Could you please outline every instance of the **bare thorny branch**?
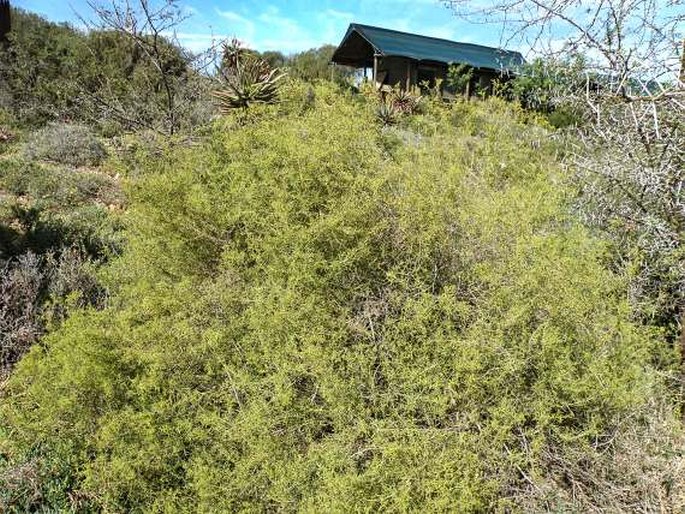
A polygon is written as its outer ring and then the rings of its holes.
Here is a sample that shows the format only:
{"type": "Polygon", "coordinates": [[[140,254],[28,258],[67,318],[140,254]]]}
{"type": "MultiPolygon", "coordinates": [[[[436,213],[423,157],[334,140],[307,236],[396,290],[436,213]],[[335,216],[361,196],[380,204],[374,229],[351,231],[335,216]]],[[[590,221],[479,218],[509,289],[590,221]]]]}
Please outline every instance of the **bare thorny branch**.
{"type": "MultiPolygon", "coordinates": [[[[133,127],[144,127],[172,135],[179,129],[181,112],[188,107],[188,99],[182,94],[182,90],[190,75],[195,73],[199,78],[216,60],[217,50],[221,42],[216,42],[205,52],[198,54],[192,54],[184,49],[177,36],[176,29],[189,17],[180,6],[177,0],[88,0],[87,4],[94,16],[94,21],[81,16],[81,21],[88,29],[111,31],[120,35],[132,43],[144,60],[155,72],[158,83],[162,90],[164,99],[161,106],[164,116],[164,122],[161,130],[156,126],[151,125],[137,113],[124,106],[115,95],[106,95],[86,91],[86,95],[97,106],[105,110],[113,117],[133,127]],[[182,59],[184,71],[180,74],[170,63],[174,52],[182,59]]],[[[102,90],[106,92],[109,84],[102,84],[102,90]]]]}
{"type": "MultiPolygon", "coordinates": [[[[173,79],[165,68],[166,59],[162,47],[162,34],[171,30],[185,19],[175,0],[165,0],[158,8],[151,8],[148,0],[137,0],[134,5],[130,0],[114,1],[110,4],[104,4],[96,0],[89,0],[87,4],[98,21],[94,24],[82,17],[80,21],[92,28],[107,29],[123,35],[131,41],[142,53],[157,72],[164,89],[166,97],[164,106],[166,121],[166,129],[169,134],[173,134],[177,127],[176,114],[176,89],[172,83],[173,79]]],[[[114,108],[120,118],[131,117],[118,109],[114,108]]],[[[107,102],[103,99],[100,103],[107,102]]]]}
{"type": "Polygon", "coordinates": [[[473,2],[466,0],[446,0],[446,4],[459,16],[470,21],[495,24],[501,26],[503,43],[527,46],[532,53],[560,56],[581,52],[589,58],[596,70],[611,76],[618,88],[625,84],[626,79],[665,80],[668,76],[672,81],[677,77],[678,65],[677,55],[682,41],[682,25],[685,20],[685,2],[681,0],[501,0],[490,2],[473,2]]]}

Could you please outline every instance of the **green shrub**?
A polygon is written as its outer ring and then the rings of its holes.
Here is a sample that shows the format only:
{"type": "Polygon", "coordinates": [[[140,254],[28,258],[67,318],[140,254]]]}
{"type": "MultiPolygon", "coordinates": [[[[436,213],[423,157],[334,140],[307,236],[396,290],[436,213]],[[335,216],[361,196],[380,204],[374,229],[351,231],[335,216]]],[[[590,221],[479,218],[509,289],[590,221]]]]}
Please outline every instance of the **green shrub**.
{"type": "Polygon", "coordinates": [[[82,35],[75,29],[65,24],[51,23],[35,14],[13,8],[11,12],[12,29],[9,35],[9,45],[3,44],[0,50],[0,108],[4,108],[13,115],[14,119],[24,124],[39,126],[49,121],[73,114],[79,101],[79,91],[77,78],[87,66],[86,61],[88,54],[82,42],[82,35]]]}
{"type": "Polygon", "coordinates": [[[52,123],[37,131],[28,138],[24,148],[24,154],[27,159],[33,159],[48,160],[73,166],[97,166],[103,161],[107,154],[106,149],[89,128],[79,125],[60,123],[52,123]]]}
{"type": "MultiPolygon", "coordinates": [[[[615,509],[682,509],[683,466],[666,466],[658,457],[661,448],[678,448],[659,375],[651,367],[655,334],[632,323],[623,280],[602,267],[605,246],[570,217],[564,178],[538,128],[520,110],[493,99],[414,117],[404,130],[417,132],[417,144],[394,143],[388,159],[387,138],[374,122],[374,104],[320,89],[310,109],[270,110],[241,127],[220,122],[209,141],[156,160],[131,184],[126,253],[106,271],[113,295],[106,311],[78,311],[22,360],[8,384],[0,412],[0,447],[6,471],[37,465],[39,508],[69,510],[68,498],[83,498],[82,509],[113,511],[302,511],[306,512],[507,511],[532,505],[522,491],[553,487],[559,511],[598,510],[601,490],[653,491],[643,498],[623,494],[615,509]],[[651,414],[659,412],[665,429],[639,453],[620,453],[632,433],[649,433],[651,414]],[[623,457],[653,462],[647,484],[623,457]],[[579,472],[591,461],[601,481],[579,472]]],[[[539,511],[552,508],[544,498],[533,504],[539,511]]],[[[11,497],[3,507],[19,508],[11,497]]]]}
{"type": "Polygon", "coordinates": [[[576,109],[574,109],[570,106],[561,105],[546,115],[550,125],[556,128],[563,128],[579,126],[584,123],[583,115],[576,109]]]}
{"type": "Polygon", "coordinates": [[[465,64],[460,64],[458,65],[451,65],[448,67],[446,83],[448,90],[454,94],[466,94],[468,85],[471,83],[473,75],[473,69],[469,66],[465,64]]]}

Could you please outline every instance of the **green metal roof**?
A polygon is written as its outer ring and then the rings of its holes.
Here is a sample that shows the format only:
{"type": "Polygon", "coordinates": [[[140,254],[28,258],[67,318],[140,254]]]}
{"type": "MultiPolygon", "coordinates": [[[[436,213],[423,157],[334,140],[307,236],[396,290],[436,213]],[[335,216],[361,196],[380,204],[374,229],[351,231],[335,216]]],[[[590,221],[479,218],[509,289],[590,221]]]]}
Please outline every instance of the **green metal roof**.
{"type": "Polygon", "coordinates": [[[440,62],[448,64],[457,63],[464,63],[476,68],[486,68],[496,70],[510,70],[525,62],[522,56],[519,52],[505,50],[468,43],[463,43],[354,23],[352,23],[332,59],[333,62],[339,62],[335,59],[348,61],[344,64],[350,64],[352,56],[349,50],[345,51],[344,47],[349,38],[356,33],[370,44],[377,55],[389,57],[394,56],[399,56],[421,61],[427,61],[440,62]]]}

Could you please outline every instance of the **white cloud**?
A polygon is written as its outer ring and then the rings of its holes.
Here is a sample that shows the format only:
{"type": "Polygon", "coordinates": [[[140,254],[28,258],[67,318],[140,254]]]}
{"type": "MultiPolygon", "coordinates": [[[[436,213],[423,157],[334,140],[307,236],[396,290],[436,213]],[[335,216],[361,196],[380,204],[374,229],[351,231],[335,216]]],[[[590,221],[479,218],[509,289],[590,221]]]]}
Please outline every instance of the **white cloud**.
{"type": "Polygon", "coordinates": [[[261,51],[270,50],[276,50],[286,54],[290,54],[299,52],[320,46],[320,42],[312,38],[306,37],[301,38],[286,38],[282,39],[276,38],[271,38],[255,41],[255,48],[257,48],[261,51]]]}
{"type": "Polygon", "coordinates": [[[224,11],[217,8],[216,13],[221,17],[230,22],[228,29],[228,31],[237,36],[239,39],[250,40],[254,39],[256,31],[255,23],[241,15],[232,11],[224,11]]]}
{"type": "Polygon", "coordinates": [[[328,18],[332,18],[345,21],[351,21],[354,17],[354,13],[340,11],[333,9],[327,9],[321,13],[321,16],[328,18]]]}
{"type": "Polygon", "coordinates": [[[257,19],[267,26],[270,31],[277,31],[285,36],[296,36],[302,32],[302,30],[298,23],[293,19],[283,16],[275,6],[268,6],[266,11],[259,15],[257,19]]]}
{"type": "MultiPolygon", "coordinates": [[[[277,50],[287,54],[300,51],[318,46],[323,43],[319,38],[314,36],[310,30],[305,30],[295,19],[284,16],[276,6],[268,5],[263,12],[256,17],[259,22],[259,29],[257,35],[254,39],[254,47],[262,51],[267,50],[277,50]]],[[[320,30],[315,31],[320,34],[320,30]]]]}
{"type": "Polygon", "coordinates": [[[193,52],[201,52],[209,48],[221,38],[221,37],[206,33],[192,33],[181,32],[174,34],[183,47],[193,52]]]}

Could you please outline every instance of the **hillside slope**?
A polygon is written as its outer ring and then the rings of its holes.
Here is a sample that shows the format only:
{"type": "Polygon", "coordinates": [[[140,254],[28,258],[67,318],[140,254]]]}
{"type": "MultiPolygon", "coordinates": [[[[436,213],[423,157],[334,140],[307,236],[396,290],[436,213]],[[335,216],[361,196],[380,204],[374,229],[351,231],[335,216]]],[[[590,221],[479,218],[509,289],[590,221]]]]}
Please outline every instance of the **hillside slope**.
{"type": "Polygon", "coordinates": [[[304,102],[296,95],[280,107],[261,109],[246,120],[218,122],[207,142],[149,161],[148,172],[130,180],[125,253],[107,269],[111,298],[107,309],[79,311],[20,362],[2,396],[0,444],[4,506],[19,511],[39,506],[74,510],[228,512],[240,511],[367,512],[523,510],[678,509],[685,507],[683,467],[661,382],[651,365],[656,346],[652,333],[631,323],[623,280],[602,267],[604,248],[568,214],[568,191],[542,127],[509,105],[496,101],[427,108],[428,112],[391,128],[379,128],[370,104],[322,86],[304,102]]]}

